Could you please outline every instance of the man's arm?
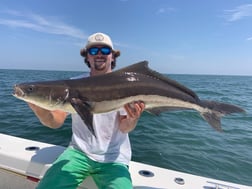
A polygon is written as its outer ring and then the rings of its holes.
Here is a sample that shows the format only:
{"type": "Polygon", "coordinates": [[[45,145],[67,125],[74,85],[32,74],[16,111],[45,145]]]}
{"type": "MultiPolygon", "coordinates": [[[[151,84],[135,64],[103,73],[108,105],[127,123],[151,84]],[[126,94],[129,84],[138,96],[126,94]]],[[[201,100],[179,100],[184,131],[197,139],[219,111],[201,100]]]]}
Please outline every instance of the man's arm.
{"type": "Polygon", "coordinates": [[[143,102],[139,101],[137,102],[135,102],[127,104],[124,107],[127,113],[127,115],[125,116],[120,116],[120,123],[119,128],[123,133],[127,133],[131,131],[136,127],[138,120],[140,117],[143,111],[144,111],[145,105],[143,102]]]}
{"type": "Polygon", "coordinates": [[[42,124],[48,127],[53,128],[58,128],[62,126],[68,114],[67,113],[63,111],[57,110],[52,111],[44,109],[33,104],[29,103],[28,104],[30,108],[31,108],[42,124]]]}

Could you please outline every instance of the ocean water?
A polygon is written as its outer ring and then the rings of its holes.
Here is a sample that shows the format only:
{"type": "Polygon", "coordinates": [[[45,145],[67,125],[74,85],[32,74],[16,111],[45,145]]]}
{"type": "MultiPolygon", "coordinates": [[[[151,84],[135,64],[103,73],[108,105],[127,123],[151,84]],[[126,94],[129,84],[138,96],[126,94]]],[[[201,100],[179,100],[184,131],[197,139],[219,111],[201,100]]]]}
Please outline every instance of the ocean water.
{"type": "MultiPolygon", "coordinates": [[[[169,75],[169,77],[174,79],[195,91],[201,99],[215,100],[238,105],[246,110],[246,114],[238,114],[227,116],[222,119],[222,127],[224,131],[220,133],[211,128],[201,117],[196,111],[189,111],[165,112],[158,116],[154,116],[144,112],[135,130],[130,135],[133,153],[132,160],[170,169],[203,176],[252,186],[252,76],[246,76],[179,75],[169,75]]],[[[12,96],[12,88],[15,83],[56,79],[66,79],[80,74],[80,72],[46,71],[18,70],[0,70],[0,133],[2,133],[25,138],[64,146],[68,145],[71,135],[71,118],[67,119],[63,127],[55,130],[42,126],[34,114],[28,107],[26,103],[12,96]]]]}

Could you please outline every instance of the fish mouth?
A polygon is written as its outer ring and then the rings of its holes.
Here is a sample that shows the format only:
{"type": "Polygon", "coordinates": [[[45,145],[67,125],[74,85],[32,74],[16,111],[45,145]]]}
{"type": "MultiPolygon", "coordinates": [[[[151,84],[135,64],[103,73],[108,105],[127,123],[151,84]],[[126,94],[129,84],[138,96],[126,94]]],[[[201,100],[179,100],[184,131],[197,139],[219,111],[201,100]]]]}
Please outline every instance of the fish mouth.
{"type": "Polygon", "coordinates": [[[17,86],[19,85],[16,85],[14,86],[13,95],[19,97],[24,97],[25,95],[24,91],[19,87],[17,86]]]}

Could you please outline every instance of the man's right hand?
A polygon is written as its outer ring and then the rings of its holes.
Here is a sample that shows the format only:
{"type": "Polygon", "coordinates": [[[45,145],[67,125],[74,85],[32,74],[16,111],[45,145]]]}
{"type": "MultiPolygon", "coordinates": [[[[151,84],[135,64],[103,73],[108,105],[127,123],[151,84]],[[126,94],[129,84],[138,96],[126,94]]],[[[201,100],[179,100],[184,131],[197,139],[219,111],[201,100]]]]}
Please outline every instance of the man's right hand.
{"type": "Polygon", "coordinates": [[[31,108],[42,124],[48,127],[53,128],[58,128],[62,126],[68,114],[66,112],[59,110],[55,110],[51,111],[40,107],[34,104],[30,103],[28,103],[29,107],[31,108]]]}

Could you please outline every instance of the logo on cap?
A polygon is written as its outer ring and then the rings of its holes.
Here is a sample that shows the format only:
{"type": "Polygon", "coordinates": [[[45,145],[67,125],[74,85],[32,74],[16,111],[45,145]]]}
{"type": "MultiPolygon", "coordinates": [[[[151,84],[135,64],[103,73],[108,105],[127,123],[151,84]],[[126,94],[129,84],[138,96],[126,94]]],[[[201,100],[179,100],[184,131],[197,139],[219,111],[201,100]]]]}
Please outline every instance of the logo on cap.
{"type": "Polygon", "coordinates": [[[104,40],[104,36],[100,34],[98,34],[95,36],[95,40],[98,41],[103,41],[104,40]]]}

